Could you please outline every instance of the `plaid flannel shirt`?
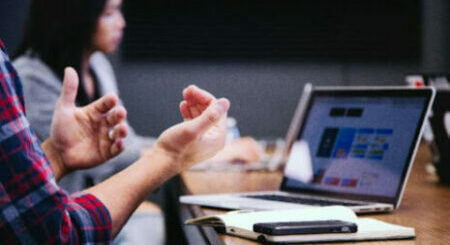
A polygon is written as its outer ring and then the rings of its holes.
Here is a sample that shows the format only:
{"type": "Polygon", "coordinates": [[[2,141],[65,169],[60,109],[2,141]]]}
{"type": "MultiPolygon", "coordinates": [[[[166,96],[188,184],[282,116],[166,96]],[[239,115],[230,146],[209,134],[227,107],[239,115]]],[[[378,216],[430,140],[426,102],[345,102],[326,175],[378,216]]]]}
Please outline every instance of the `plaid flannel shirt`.
{"type": "Polygon", "coordinates": [[[112,222],[108,210],[94,195],[69,195],[60,188],[56,183],[53,171],[37,137],[31,129],[26,117],[21,82],[10,62],[3,44],[0,39],[0,193],[0,244],[108,244],[111,240],[111,234],[112,222]]]}

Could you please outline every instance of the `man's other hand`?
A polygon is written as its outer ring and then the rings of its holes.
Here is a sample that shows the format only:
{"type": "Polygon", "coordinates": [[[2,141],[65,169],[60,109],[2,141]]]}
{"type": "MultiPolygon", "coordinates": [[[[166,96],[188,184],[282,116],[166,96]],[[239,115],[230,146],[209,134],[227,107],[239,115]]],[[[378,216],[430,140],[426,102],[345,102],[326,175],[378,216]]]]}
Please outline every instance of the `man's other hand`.
{"type": "Polygon", "coordinates": [[[76,107],[75,102],[79,81],[78,76],[74,69],[70,68],[66,68],[64,78],[62,91],[53,116],[51,130],[49,139],[44,142],[44,148],[46,152],[50,151],[54,161],[51,160],[57,179],[74,170],[94,167],[108,160],[122,152],[124,148],[123,139],[127,134],[128,130],[127,126],[123,122],[126,117],[126,110],[121,106],[117,106],[118,100],[117,96],[112,94],[107,95],[83,107],[76,107]]]}

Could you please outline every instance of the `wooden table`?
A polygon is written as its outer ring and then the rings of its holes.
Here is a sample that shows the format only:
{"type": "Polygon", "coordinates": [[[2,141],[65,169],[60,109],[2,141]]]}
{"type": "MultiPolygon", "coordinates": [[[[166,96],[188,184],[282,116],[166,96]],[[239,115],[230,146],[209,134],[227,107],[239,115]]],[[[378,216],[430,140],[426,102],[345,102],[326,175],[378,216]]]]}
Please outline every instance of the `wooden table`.
{"type": "MultiPolygon", "coordinates": [[[[360,243],[338,243],[342,244],[443,244],[450,244],[450,186],[440,185],[435,175],[427,173],[425,169],[431,158],[430,152],[427,146],[422,145],[419,150],[406,188],[400,208],[390,213],[380,214],[363,215],[363,217],[373,217],[388,222],[401,225],[415,227],[416,233],[416,240],[362,242],[360,243]]],[[[197,194],[250,191],[269,190],[277,190],[282,178],[282,174],[280,171],[276,172],[258,171],[246,172],[232,171],[234,172],[218,171],[186,171],[182,176],[185,183],[190,192],[197,194]]],[[[260,243],[244,239],[208,231],[206,237],[210,244],[222,243],[225,244],[243,244],[247,245],[260,243]]],[[[223,213],[225,211],[207,208],[197,208],[196,215],[223,213]]]]}

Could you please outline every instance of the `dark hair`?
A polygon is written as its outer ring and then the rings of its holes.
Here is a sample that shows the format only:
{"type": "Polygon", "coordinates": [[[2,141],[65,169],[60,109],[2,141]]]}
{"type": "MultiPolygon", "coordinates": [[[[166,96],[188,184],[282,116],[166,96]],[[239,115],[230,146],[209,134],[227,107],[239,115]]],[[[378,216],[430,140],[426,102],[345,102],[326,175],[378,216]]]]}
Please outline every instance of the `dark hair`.
{"type": "Polygon", "coordinates": [[[87,104],[89,100],[82,83],[83,78],[81,73],[83,54],[91,48],[94,33],[96,30],[97,22],[106,4],[106,0],[33,0],[29,13],[22,39],[15,57],[25,54],[29,49],[32,56],[38,56],[63,80],[64,68],[68,66],[72,66],[80,76],[80,86],[78,87],[77,100],[78,104],[87,104]]]}

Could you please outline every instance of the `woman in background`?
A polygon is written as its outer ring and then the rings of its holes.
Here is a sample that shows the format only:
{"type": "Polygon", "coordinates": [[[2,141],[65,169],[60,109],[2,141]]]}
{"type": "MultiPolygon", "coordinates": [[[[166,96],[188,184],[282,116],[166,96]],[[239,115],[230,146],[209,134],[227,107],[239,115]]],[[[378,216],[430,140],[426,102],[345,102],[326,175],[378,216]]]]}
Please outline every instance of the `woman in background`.
{"type": "MultiPolygon", "coordinates": [[[[55,106],[61,90],[64,68],[68,66],[74,67],[81,78],[76,101],[79,106],[85,105],[108,93],[119,93],[114,73],[110,63],[104,55],[115,51],[121,42],[124,28],[126,23],[121,12],[122,0],[34,0],[31,5],[30,13],[24,34],[14,64],[23,82],[25,101],[29,120],[39,138],[44,139],[49,136],[51,121],[55,106]]],[[[70,192],[80,191],[103,180],[126,167],[137,159],[154,142],[154,138],[141,136],[135,133],[133,129],[129,127],[129,136],[124,140],[125,150],[121,155],[94,169],[77,171],[61,180],[59,184],[70,192]]],[[[157,206],[148,203],[140,209],[146,212],[136,212],[114,242],[118,243],[127,241],[133,244],[162,244],[164,240],[164,231],[163,216],[157,206]],[[150,225],[155,229],[147,229],[150,225]]],[[[259,160],[259,150],[253,139],[245,138],[226,146],[224,150],[216,156],[221,161],[230,161],[237,160],[245,162],[255,162],[259,160]]]]}

